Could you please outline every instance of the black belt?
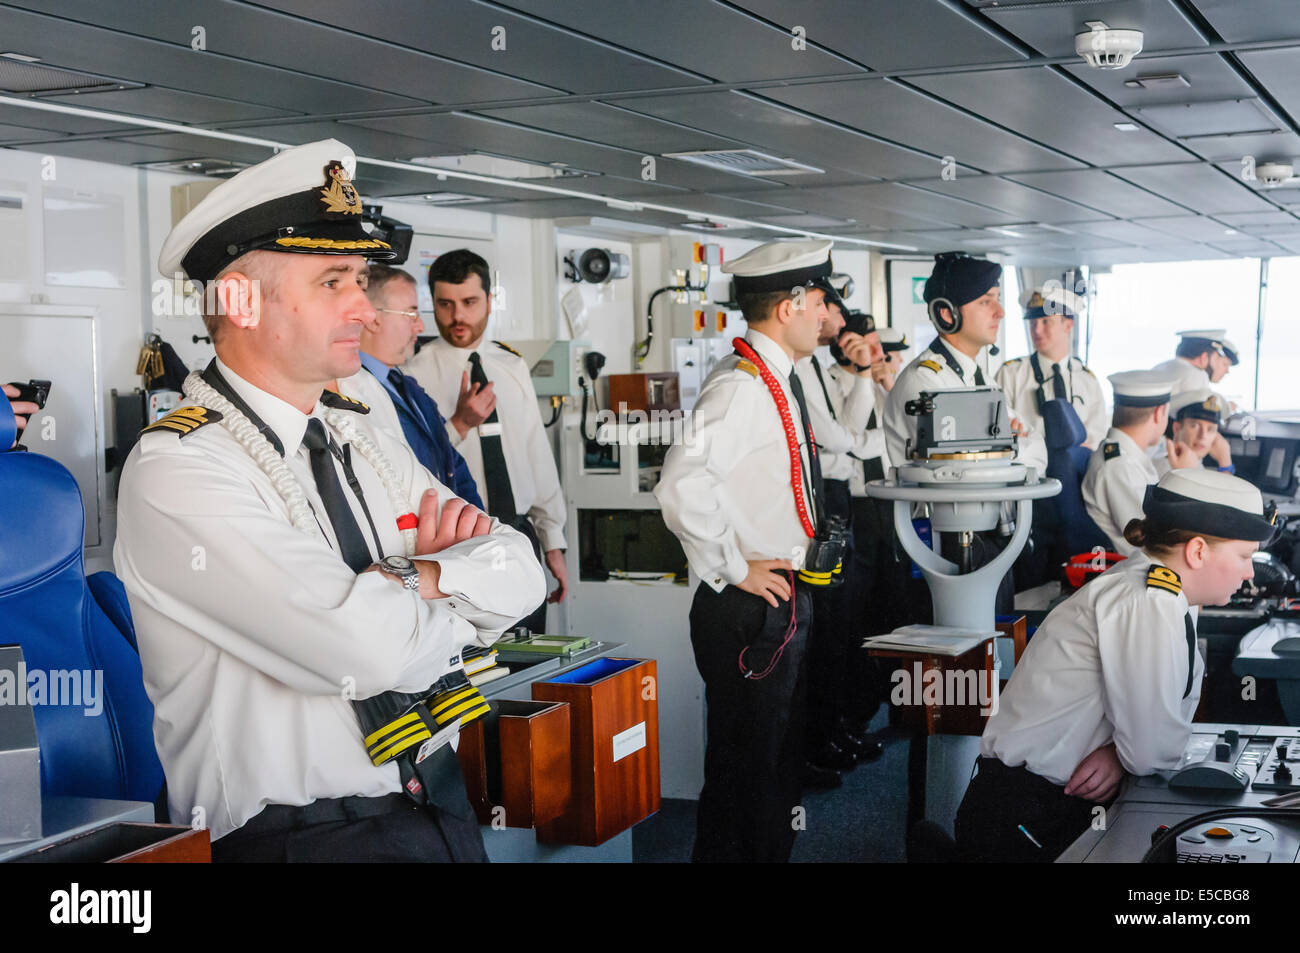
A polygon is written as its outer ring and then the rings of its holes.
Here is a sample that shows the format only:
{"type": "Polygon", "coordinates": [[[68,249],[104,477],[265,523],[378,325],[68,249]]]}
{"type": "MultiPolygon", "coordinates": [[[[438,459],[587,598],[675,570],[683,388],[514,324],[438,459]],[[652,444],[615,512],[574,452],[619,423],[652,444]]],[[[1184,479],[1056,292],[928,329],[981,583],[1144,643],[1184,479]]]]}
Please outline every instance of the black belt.
{"type": "Polygon", "coordinates": [[[270,804],[230,835],[243,834],[255,835],[303,828],[322,823],[351,821],[388,814],[415,807],[414,803],[402,793],[392,793],[376,797],[351,796],[342,798],[319,799],[302,806],[270,804]]]}

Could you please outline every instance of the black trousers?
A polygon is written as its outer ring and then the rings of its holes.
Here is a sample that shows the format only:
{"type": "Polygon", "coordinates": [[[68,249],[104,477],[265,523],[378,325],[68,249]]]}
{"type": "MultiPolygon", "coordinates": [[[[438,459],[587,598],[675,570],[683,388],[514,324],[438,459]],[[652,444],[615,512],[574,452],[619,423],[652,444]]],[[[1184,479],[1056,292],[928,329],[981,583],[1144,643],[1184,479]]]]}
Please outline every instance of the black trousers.
{"type": "Polygon", "coordinates": [[[473,816],[462,818],[436,808],[419,806],[401,793],[376,798],[354,797],[318,800],[306,806],[269,805],[243,826],[212,843],[213,862],[488,862],[477,820],[473,816]]]}
{"type": "Polygon", "coordinates": [[[774,609],[763,599],[730,585],[719,594],[703,583],[696,592],[690,614],[691,639],[697,666],[706,686],[707,726],[704,785],[700,795],[693,860],[697,862],[788,862],[795,835],[803,759],[804,667],[811,601],[805,588],[797,583],[792,602],[782,602],[774,609]],[[745,678],[741,664],[749,670],[766,676],[745,678]]]}
{"type": "MultiPolygon", "coordinates": [[[[857,593],[866,583],[857,573],[853,553],[853,541],[851,535],[842,561],[841,584],[831,587],[809,586],[814,615],[809,630],[807,656],[807,705],[806,738],[809,751],[813,752],[834,736],[839,717],[847,713],[854,689],[854,673],[848,668],[854,651],[861,643],[862,635],[853,611],[857,593]]],[[[824,480],[826,512],[831,515],[838,515],[852,523],[852,503],[847,481],[824,480]]]]}
{"type": "Polygon", "coordinates": [[[1065,795],[1063,787],[1035,774],[1024,767],[1008,768],[995,758],[979,757],[978,773],[970,784],[957,813],[954,830],[960,857],[967,862],[1047,863],[1054,861],[1091,823],[1096,805],[1083,798],[1065,795]]]}

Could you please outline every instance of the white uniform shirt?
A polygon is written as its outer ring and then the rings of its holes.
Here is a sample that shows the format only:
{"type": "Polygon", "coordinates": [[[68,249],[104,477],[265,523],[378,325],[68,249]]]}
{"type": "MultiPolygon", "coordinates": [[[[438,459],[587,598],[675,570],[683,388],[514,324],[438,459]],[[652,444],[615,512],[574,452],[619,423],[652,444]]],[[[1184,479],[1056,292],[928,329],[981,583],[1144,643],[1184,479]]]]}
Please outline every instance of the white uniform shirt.
{"type": "MultiPolygon", "coordinates": [[[[1050,400],[1060,397],[1071,402],[1086,430],[1088,447],[1096,449],[1109,429],[1111,416],[1106,405],[1102,385],[1076,356],[1060,362],[1067,393],[1057,396],[1053,382],[1052,363],[1040,354],[1039,365],[1044,377],[1044,398],[1050,400]]],[[[1029,431],[1045,439],[1044,423],[1037,404],[1038,385],[1033,371],[1031,357],[1012,359],[1004,363],[995,375],[996,382],[1007,395],[1019,418],[1029,431]]]]}
{"type": "Polygon", "coordinates": [[[1190,734],[1192,717],[1198,703],[1204,664],[1198,652],[1192,651],[1191,691],[1187,698],[1189,653],[1184,619],[1190,608],[1174,573],[1158,566],[1159,574],[1175,580],[1172,586],[1147,584],[1151,560],[1142,552],[1109,569],[1052,610],[1031,639],[982,735],[981,752],[1011,767],[1021,766],[1057,784],[1065,785],[1079,763],[1094,751],[1113,740],[1119,760],[1128,772],[1139,775],[1177,767],[1190,734]]]}
{"type": "MultiPolygon", "coordinates": [[[[537,533],[544,551],[566,548],[564,529],[566,509],[555,460],[541,417],[528,366],[517,354],[483,338],[474,348],[459,348],[438,337],[424,346],[401,370],[415,378],[441,408],[456,408],[464,372],[471,370],[469,355],[477,350],[487,379],[493,383],[503,451],[517,513],[527,515],[537,533]]],[[[461,453],[478,488],[487,487],[478,427],[462,437],[447,414],[446,430],[453,446],[461,453]]]]}
{"type": "Polygon", "coordinates": [[[384,386],[364,365],[358,373],[350,377],[341,379],[337,382],[339,393],[360,401],[370,407],[369,422],[372,426],[383,428],[403,442],[407,443],[392,397],[384,386]]]}
{"type": "MultiPolygon", "coordinates": [[[[872,379],[870,383],[873,400],[872,412],[868,416],[867,440],[860,460],[855,454],[853,467],[849,480],[851,497],[866,497],[866,475],[861,461],[878,457],[883,475],[888,478],[891,465],[886,447],[886,438],[883,423],[884,410],[889,392],[872,379]]],[[[827,369],[829,376],[837,382],[842,389],[860,379],[847,368],[836,364],[827,369]]]]}
{"type": "MultiPolygon", "coordinates": [[[[951,368],[943,356],[928,348],[920,353],[899,375],[886,403],[884,418],[888,456],[893,466],[900,466],[909,459],[904,450],[915,444],[917,432],[917,418],[905,412],[906,403],[916,399],[920,393],[946,389],[976,387],[975,372],[978,363],[950,344],[946,346],[958,363],[961,373],[951,368]]],[[[1046,447],[1041,434],[1019,439],[1016,460],[1036,468],[1040,476],[1045,472],[1047,461],[1046,447]]],[[[996,381],[990,374],[980,370],[986,386],[998,386],[996,381]]],[[[1016,418],[1018,409],[1008,400],[1009,415],[1016,418]]]]}
{"type": "Polygon", "coordinates": [[[1128,434],[1117,428],[1112,427],[1099,447],[1093,451],[1081,487],[1081,494],[1087,511],[1099,528],[1110,538],[1115,551],[1125,556],[1132,556],[1137,550],[1125,540],[1123,532],[1129,521],[1143,516],[1143,503],[1147,486],[1158,482],[1159,477],[1152,461],[1144,449],[1139,447],[1128,434]]]}
{"type": "Polygon", "coordinates": [[[860,377],[835,362],[831,368],[823,367],[820,382],[813,362],[818,360],[815,354],[797,363],[795,368],[802,384],[814,436],[820,451],[821,470],[824,479],[850,480],[855,471],[861,473],[861,460],[880,456],[884,451],[883,431],[876,429],[868,431],[867,426],[876,399],[870,377],[860,377]]]}
{"type": "MultiPolygon", "coordinates": [[[[241,826],[268,804],[303,805],[319,798],[383,795],[401,790],[397,765],[372,766],[347,691],[360,700],[388,690],[420,692],[448,671],[464,646],[493,643],[504,628],[542,602],[546,585],[527,538],[495,521],[490,535],[460,543],[437,554],[445,598],[426,601],[379,573],[356,574],[343,562],[301,442],[310,418],[289,404],[251,385],[217,362],[223,377],[282,441],[287,464],[318,517],[318,531],[308,534],[292,526],[287,506],[263,471],[221,423],[209,423],[182,437],[168,430],[144,433],[130,455],[121,479],[115,565],[128,593],[148,694],[155,707],[154,738],[167,779],[171,817],[187,824],[199,807],[214,840],[241,826]]],[[[356,426],[375,441],[391,463],[413,512],[429,487],[448,500],[453,493],[431,477],[404,443],[357,413],[356,426]]],[[[379,476],[353,447],[351,460],[386,556],[405,553],[393,509],[379,476]]],[[[336,462],[336,471],[373,557],[379,557],[369,523],[336,462]]]]}
{"type": "MultiPolygon", "coordinates": [[[[669,449],[655,493],[667,527],[680,539],[693,572],[717,592],[746,579],[749,560],[787,559],[799,570],[809,543],[796,509],[786,433],[772,394],[760,376],[744,370],[737,355],[724,356],[705,381],[684,430],[684,438],[669,449]]],[[[806,440],[788,381],[793,362],[775,341],[751,327],[744,337],[780,382],[801,448],[801,463],[807,473],[806,440]]],[[[813,507],[799,487],[811,519],[813,507]]]]}

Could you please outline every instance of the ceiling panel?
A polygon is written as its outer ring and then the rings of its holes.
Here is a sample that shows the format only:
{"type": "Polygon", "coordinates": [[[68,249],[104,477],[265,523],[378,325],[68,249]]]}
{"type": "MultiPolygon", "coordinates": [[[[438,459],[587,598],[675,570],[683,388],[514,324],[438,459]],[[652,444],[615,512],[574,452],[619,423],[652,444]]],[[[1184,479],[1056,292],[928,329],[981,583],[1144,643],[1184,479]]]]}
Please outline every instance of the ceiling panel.
{"type": "Polygon", "coordinates": [[[186,158],[211,157],[246,162],[252,164],[268,159],[272,155],[271,149],[254,145],[207,138],[178,133],[153,133],[137,130],[137,134],[114,141],[125,143],[136,143],[177,153],[186,158]]]}
{"type": "MultiPolygon", "coordinates": [[[[1300,53],[1294,48],[1239,53],[1243,63],[1265,87],[1268,91],[1293,118],[1300,117],[1300,53]]],[[[1300,33],[1300,24],[1285,32],[1300,33]]],[[[1294,13],[1290,19],[1291,24],[1297,23],[1294,13]]]]}
{"type": "Polygon", "coordinates": [[[43,97],[51,101],[86,108],[125,113],[131,115],[191,124],[203,124],[284,117],[296,115],[291,111],[232,100],[155,87],[83,93],[75,95],[43,97]]]}
{"type": "Polygon", "coordinates": [[[208,154],[191,148],[187,151],[180,148],[122,140],[97,140],[53,141],[45,143],[31,150],[61,156],[66,156],[113,164],[124,165],[152,162],[172,162],[208,154]]]}
{"type": "Polygon", "coordinates": [[[884,178],[926,174],[935,167],[936,158],[871,139],[863,134],[834,126],[754,96],[732,92],[716,92],[661,97],[639,98],[625,104],[634,111],[703,129],[747,143],[762,151],[779,156],[799,156],[801,160],[826,169],[839,169],[861,175],[884,178]]]}
{"type": "Polygon", "coordinates": [[[624,109],[599,103],[573,103],[553,105],[525,106],[507,109],[482,111],[483,115],[506,121],[655,155],[672,152],[740,148],[742,143],[688,127],[655,119],[624,109]]]}
{"type": "Polygon", "coordinates": [[[1295,35],[1294,31],[1279,30],[1279,24],[1295,25],[1297,9],[1294,0],[1191,0],[1194,6],[1223,38],[1229,42],[1277,39],[1284,34],[1295,35]]]}
{"type": "Polygon", "coordinates": [[[1021,53],[980,23],[977,15],[966,15],[945,3],[927,2],[919,13],[917,0],[819,0],[815,3],[792,4],[787,0],[736,0],[735,4],[789,30],[797,24],[805,27],[809,43],[828,47],[877,71],[951,65],[964,65],[1023,60],[1021,53]]]}
{"type": "Polygon", "coordinates": [[[248,127],[225,127],[223,131],[292,144],[300,144],[330,138],[338,139],[360,154],[381,158],[401,160],[433,154],[428,141],[381,130],[333,121],[311,122],[279,122],[248,127]]]}
{"type": "Polygon", "coordinates": [[[130,3],[91,3],[81,0],[9,0],[14,3],[54,15],[68,16],[125,33],[188,47],[194,24],[206,29],[206,53],[271,66],[386,91],[429,102],[453,103],[478,99],[517,98],[547,94],[553,90],[357,35],[357,21],[342,30],[261,8],[222,0],[134,0],[130,3]]]}
{"type": "MultiPolygon", "coordinates": [[[[641,199],[706,214],[744,218],[753,218],[776,214],[791,214],[804,212],[794,196],[782,194],[780,198],[790,200],[783,204],[767,201],[752,201],[733,197],[691,192],[669,194],[629,195],[627,200],[634,202],[641,199]]],[[[767,192],[761,194],[764,200],[768,199],[773,193],[767,192]]]]}
{"type": "Polygon", "coordinates": [[[515,78],[580,93],[672,87],[706,83],[705,78],[629,51],[623,51],[494,5],[463,0],[439,0],[435,10],[427,0],[372,0],[360,9],[354,0],[258,0],[259,5],[338,27],[515,78]],[[494,36],[504,39],[504,48],[493,49],[494,36]]]}
{"type": "Polygon", "coordinates": [[[799,190],[798,203],[807,211],[844,218],[850,217],[868,228],[907,230],[928,230],[948,223],[939,220],[887,209],[866,202],[860,193],[860,187],[839,187],[799,190]]]}
{"type": "Polygon", "coordinates": [[[1174,215],[1184,212],[1183,208],[1101,170],[1033,173],[1013,176],[1016,181],[1053,193],[1067,199],[1119,217],[1134,217],[1174,215]]]}
{"type": "Polygon", "coordinates": [[[793,49],[791,33],[711,0],[656,0],[652,2],[606,2],[595,4],[561,4],[551,0],[503,0],[503,5],[581,33],[640,52],[724,82],[777,79],[855,72],[861,69],[845,59],[811,45],[802,51],[793,49]],[[665,29],[665,24],[678,24],[680,29],[665,29]]]}
{"type": "Polygon", "coordinates": [[[1004,6],[986,5],[981,9],[984,15],[1046,56],[1066,56],[1074,54],[1074,36],[1087,30],[1086,21],[1102,21],[1111,29],[1138,29],[1144,32],[1144,50],[1156,51],[1204,46],[1205,42],[1196,29],[1169,0],[1112,0],[1073,2],[1060,2],[1023,4],[1008,3],[1004,6]]]}
{"type": "MultiPolygon", "coordinates": [[[[641,179],[643,166],[642,153],[589,143],[552,133],[530,130],[516,125],[465,114],[443,113],[350,121],[346,123],[430,140],[432,148],[429,154],[463,154],[475,151],[536,162],[562,162],[573,167],[631,179],[641,179]]],[[[780,184],[716,171],[675,160],[658,158],[655,169],[658,183],[673,187],[706,190],[756,191],[780,188],[780,184]]]]}
{"type": "MultiPolygon", "coordinates": [[[[1046,67],[911,78],[912,83],[988,118],[1029,138],[1047,144],[1094,165],[1133,164],[1176,160],[1187,156],[1185,152],[1154,133],[1141,129],[1134,132],[1120,132],[1113,127],[1128,117],[1098,100],[1096,96],[1046,67]]],[[[960,146],[955,144],[952,153],[962,162],[960,146]]]]}
{"type": "Polygon", "coordinates": [[[1072,222],[1107,218],[1105,211],[1098,211],[1003,178],[992,176],[969,176],[959,174],[953,181],[942,181],[937,175],[932,181],[908,183],[939,193],[994,207],[1013,216],[1020,222],[1072,222]]]}
{"type": "MultiPolygon", "coordinates": [[[[844,213],[877,227],[877,222],[861,213],[875,209],[927,220],[932,224],[979,227],[990,225],[1007,225],[1020,221],[1017,216],[898,183],[877,183],[838,189],[805,189],[800,197],[805,205],[832,196],[844,201],[844,213]]],[[[884,227],[910,228],[914,225],[886,222],[884,227]]],[[[810,206],[810,210],[834,214],[823,206],[810,206]]]]}
{"type": "Polygon", "coordinates": [[[1133,222],[1118,220],[1082,223],[1072,226],[1072,230],[1085,233],[1120,243],[1141,244],[1168,241],[1167,235],[1133,222]]]}
{"type": "Polygon", "coordinates": [[[1209,161],[1239,160],[1245,156],[1252,156],[1260,163],[1271,160],[1282,159],[1289,160],[1300,155],[1300,136],[1288,130],[1266,134],[1191,138],[1182,141],[1188,148],[1209,161]]]}
{"type": "Polygon", "coordinates": [[[1077,168],[1083,164],[1067,156],[1025,140],[926,95],[888,80],[873,80],[801,85],[778,89],[765,89],[761,95],[867,132],[939,156],[947,155],[960,142],[961,163],[973,169],[992,172],[1077,168]]]}
{"type": "Polygon", "coordinates": [[[1205,101],[1230,99],[1255,95],[1254,89],[1216,53],[1178,57],[1138,57],[1130,67],[1122,70],[1100,70],[1091,68],[1082,62],[1064,67],[1071,75],[1095,89],[1122,108],[1186,101],[1190,98],[1205,101]],[[1131,87],[1127,85],[1139,76],[1173,73],[1183,76],[1190,85],[1186,87],[1158,88],[1131,87]]]}
{"type": "Polygon", "coordinates": [[[1230,239],[1223,241],[1217,241],[1210,243],[1214,247],[1233,257],[1274,257],[1285,252],[1280,246],[1272,242],[1253,239],[1234,240],[1230,239]]]}
{"type": "Polygon", "coordinates": [[[1223,213],[1214,215],[1216,219],[1236,227],[1284,225],[1300,227],[1300,220],[1290,213],[1282,211],[1273,211],[1269,212],[1223,213]]]}
{"type": "Polygon", "coordinates": [[[1280,120],[1257,98],[1245,97],[1225,100],[1184,102],[1137,107],[1130,110],[1134,115],[1167,135],[1177,138],[1197,136],[1226,135],[1275,131],[1281,128],[1280,120]]]}
{"type": "Polygon", "coordinates": [[[62,114],[26,107],[0,104],[0,123],[33,130],[32,139],[56,138],[64,133],[77,135],[97,133],[108,134],[132,131],[138,127],[101,119],[62,114]]]}
{"type": "Polygon", "coordinates": [[[302,75],[290,71],[232,60],[218,55],[205,54],[200,69],[191,47],[130,36],[51,17],[8,8],[3,11],[5,48],[40,57],[45,65],[83,70],[120,79],[212,95],[238,98],[293,111],[330,113],[345,110],[371,110],[419,105],[416,100],[302,75]]]}
{"type": "Polygon", "coordinates": [[[1216,241],[1228,238],[1227,229],[1223,224],[1203,216],[1174,216],[1138,220],[1139,224],[1181,240],[1200,241],[1216,241]]]}
{"type": "Polygon", "coordinates": [[[1237,182],[1213,166],[1201,163],[1181,163],[1117,169],[1114,173],[1131,182],[1206,214],[1268,210],[1272,206],[1243,184],[1237,182]]]}

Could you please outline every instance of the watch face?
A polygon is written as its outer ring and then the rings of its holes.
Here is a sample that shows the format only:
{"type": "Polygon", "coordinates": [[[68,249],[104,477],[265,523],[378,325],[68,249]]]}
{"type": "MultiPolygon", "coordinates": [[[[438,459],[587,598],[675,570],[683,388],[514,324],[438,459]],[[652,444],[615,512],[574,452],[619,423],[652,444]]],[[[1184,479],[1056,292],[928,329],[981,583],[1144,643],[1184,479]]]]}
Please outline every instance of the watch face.
{"type": "Polygon", "coordinates": [[[414,567],[412,562],[407,558],[403,556],[389,556],[384,559],[382,564],[386,568],[392,571],[399,572],[404,572],[408,571],[414,567]]]}

